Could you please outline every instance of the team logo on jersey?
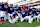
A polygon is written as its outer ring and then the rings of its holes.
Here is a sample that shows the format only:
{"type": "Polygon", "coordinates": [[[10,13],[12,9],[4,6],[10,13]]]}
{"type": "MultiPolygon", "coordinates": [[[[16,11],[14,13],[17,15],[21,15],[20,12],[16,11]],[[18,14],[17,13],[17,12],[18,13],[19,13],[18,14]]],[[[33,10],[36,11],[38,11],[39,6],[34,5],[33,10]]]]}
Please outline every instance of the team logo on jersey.
{"type": "Polygon", "coordinates": [[[13,8],[10,8],[10,10],[13,10],[13,8]]]}
{"type": "Polygon", "coordinates": [[[4,7],[4,8],[8,8],[5,4],[4,7]]]}
{"type": "Polygon", "coordinates": [[[35,10],[34,8],[33,11],[35,10]]]}
{"type": "Polygon", "coordinates": [[[1,5],[0,8],[1,10],[1,5]]]}
{"type": "Polygon", "coordinates": [[[35,12],[38,14],[40,12],[35,12]]]}

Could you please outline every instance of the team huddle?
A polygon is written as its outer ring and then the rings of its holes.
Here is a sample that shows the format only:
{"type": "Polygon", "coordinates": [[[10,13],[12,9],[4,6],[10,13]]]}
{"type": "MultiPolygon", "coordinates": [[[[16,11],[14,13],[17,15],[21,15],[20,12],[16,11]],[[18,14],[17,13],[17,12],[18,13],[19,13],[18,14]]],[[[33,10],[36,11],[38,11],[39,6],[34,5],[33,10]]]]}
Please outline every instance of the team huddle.
{"type": "Polygon", "coordinates": [[[32,6],[25,6],[21,5],[23,6],[17,6],[19,5],[13,6],[11,3],[9,7],[8,3],[0,3],[0,21],[1,25],[3,21],[5,24],[5,21],[8,19],[9,22],[13,24],[16,22],[21,21],[19,22],[27,21],[28,19],[28,23],[32,23],[32,20],[33,22],[36,18],[36,22],[39,22],[40,14],[40,9],[35,8],[32,6]]]}

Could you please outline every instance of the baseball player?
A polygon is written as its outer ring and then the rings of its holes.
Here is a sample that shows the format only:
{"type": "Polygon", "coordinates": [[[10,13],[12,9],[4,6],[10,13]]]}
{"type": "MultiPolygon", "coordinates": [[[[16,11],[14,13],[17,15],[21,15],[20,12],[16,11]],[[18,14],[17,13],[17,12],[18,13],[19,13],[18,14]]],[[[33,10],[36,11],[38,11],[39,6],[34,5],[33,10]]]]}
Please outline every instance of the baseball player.
{"type": "Polygon", "coordinates": [[[38,20],[39,18],[40,13],[39,15],[39,13],[40,11],[36,10],[33,18],[34,20],[35,18],[38,23],[40,21],[38,20]]]}
{"type": "MultiPolygon", "coordinates": [[[[3,5],[0,5],[0,17],[1,21],[0,22],[3,22],[5,23],[4,18],[4,13],[5,9],[1,6],[3,5]]],[[[1,24],[2,24],[3,23],[1,23],[1,24]]]]}
{"type": "Polygon", "coordinates": [[[12,16],[12,20],[8,21],[13,24],[18,21],[19,17],[18,14],[19,13],[15,11],[17,10],[14,10],[14,14],[12,16]]]}
{"type": "Polygon", "coordinates": [[[33,23],[31,21],[31,16],[26,16],[26,13],[25,15],[26,11],[25,13],[23,9],[22,10],[22,16],[20,21],[23,22],[25,19],[28,20],[29,23],[33,23]]]}

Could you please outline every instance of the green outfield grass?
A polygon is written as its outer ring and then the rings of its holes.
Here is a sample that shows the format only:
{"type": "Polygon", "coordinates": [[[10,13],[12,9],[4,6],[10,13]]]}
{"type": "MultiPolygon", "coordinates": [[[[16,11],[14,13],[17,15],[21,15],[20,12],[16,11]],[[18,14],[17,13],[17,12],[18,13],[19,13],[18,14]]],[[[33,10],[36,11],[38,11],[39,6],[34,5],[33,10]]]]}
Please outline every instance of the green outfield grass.
{"type": "Polygon", "coordinates": [[[7,21],[5,22],[7,23],[0,24],[0,27],[36,27],[40,26],[40,19],[39,22],[35,22],[34,20],[31,24],[25,21],[21,23],[20,21],[16,22],[18,23],[12,24],[7,21]]]}

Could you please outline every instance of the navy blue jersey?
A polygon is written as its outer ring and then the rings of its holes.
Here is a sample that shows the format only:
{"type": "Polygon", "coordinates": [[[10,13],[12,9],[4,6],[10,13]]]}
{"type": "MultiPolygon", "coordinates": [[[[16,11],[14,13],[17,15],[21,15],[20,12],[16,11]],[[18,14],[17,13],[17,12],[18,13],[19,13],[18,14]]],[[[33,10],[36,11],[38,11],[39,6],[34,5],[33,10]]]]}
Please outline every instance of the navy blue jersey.
{"type": "Polygon", "coordinates": [[[25,16],[29,16],[29,12],[24,13],[27,15],[25,16]]]}
{"type": "Polygon", "coordinates": [[[29,9],[29,12],[33,10],[31,9],[29,9]]]}
{"type": "Polygon", "coordinates": [[[5,5],[4,4],[4,8],[7,9],[9,7],[5,5]]]}
{"type": "Polygon", "coordinates": [[[27,15],[25,13],[27,12],[23,12],[21,13],[23,18],[27,15]]]}
{"type": "Polygon", "coordinates": [[[14,10],[18,11],[19,9],[19,7],[14,7],[14,10]]]}
{"type": "Polygon", "coordinates": [[[3,9],[4,8],[4,4],[2,4],[3,9]]]}
{"type": "Polygon", "coordinates": [[[33,8],[32,11],[35,11],[36,9],[37,8],[33,8]]]}
{"type": "Polygon", "coordinates": [[[3,5],[0,5],[0,9],[1,11],[5,11],[5,9],[1,6],[3,5]]]}
{"type": "Polygon", "coordinates": [[[33,17],[34,15],[34,13],[30,14],[29,12],[29,16],[33,17]]]}
{"type": "Polygon", "coordinates": [[[36,16],[40,13],[40,11],[35,11],[34,14],[35,12],[36,16]]]}
{"type": "Polygon", "coordinates": [[[14,18],[19,15],[15,13],[13,15],[14,18]]]}
{"type": "Polygon", "coordinates": [[[13,7],[9,7],[9,12],[11,15],[12,11],[13,13],[14,11],[13,7]]]}
{"type": "Polygon", "coordinates": [[[33,13],[35,12],[36,8],[34,8],[32,9],[33,13]]]}

